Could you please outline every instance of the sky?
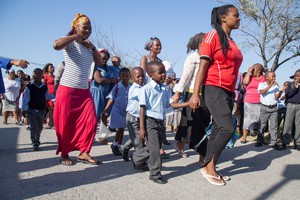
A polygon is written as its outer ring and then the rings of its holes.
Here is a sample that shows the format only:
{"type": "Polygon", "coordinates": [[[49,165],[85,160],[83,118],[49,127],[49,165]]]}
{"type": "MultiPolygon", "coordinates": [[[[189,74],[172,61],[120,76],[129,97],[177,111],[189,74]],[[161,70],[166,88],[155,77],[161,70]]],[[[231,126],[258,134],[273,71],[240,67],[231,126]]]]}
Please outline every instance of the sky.
{"type": "MultiPolygon", "coordinates": [[[[26,59],[31,63],[25,72],[31,75],[34,68],[38,67],[41,68],[47,63],[53,63],[55,67],[63,60],[63,55],[62,51],[57,51],[53,49],[53,41],[66,35],[70,29],[71,22],[77,13],[82,13],[87,15],[98,30],[101,30],[109,36],[113,35],[117,44],[117,48],[124,50],[129,53],[134,60],[134,64],[138,67],[141,56],[148,53],[144,48],[145,42],[151,37],[157,36],[161,41],[162,45],[162,50],[159,56],[162,60],[168,60],[172,62],[176,75],[180,78],[186,56],[186,45],[190,37],[200,32],[206,33],[212,29],[210,25],[210,17],[212,8],[223,4],[213,0],[188,0],[184,1],[174,0],[111,0],[109,1],[96,0],[0,0],[0,5],[1,9],[0,16],[1,21],[0,42],[0,56],[17,59],[26,59]]],[[[262,63],[262,59],[251,50],[243,53],[244,59],[240,71],[244,72],[255,63],[262,63]]],[[[277,77],[277,81],[281,86],[285,80],[290,80],[289,76],[293,74],[297,67],[283,66],[276,71],[277,77]]],[[[239,46],[243,39],[239,30],[233,30],[231,36],[239,46]]],[[[95,29],[90,38],[95,37],[95,29]]]]}

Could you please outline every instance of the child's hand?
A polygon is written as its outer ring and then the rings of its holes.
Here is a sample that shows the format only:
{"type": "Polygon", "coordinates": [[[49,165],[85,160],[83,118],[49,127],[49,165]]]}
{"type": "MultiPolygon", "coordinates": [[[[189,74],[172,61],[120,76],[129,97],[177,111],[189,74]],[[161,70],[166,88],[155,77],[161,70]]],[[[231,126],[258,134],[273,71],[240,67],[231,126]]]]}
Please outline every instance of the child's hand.
{"type": "MultiPolygon", "coordinates": [[[[191,109],[193,107],[193,103],[190,101],[188,101],[188,105],[191,109]]],[[[199,104],[199,106],[200,106],[200,105],[199,104]]]]}
{"type": "Polygon", "coordinates": [[[200,108],[200,99],[198,94],[193,94],[191,98],[189,100],[190,105],[189,105],[192,109],[194,111],[195,113],[195,111],[199,106],[200,108]]]}
{"type": "Polygon", "coordinates": [[[105,111],[104,110],[101,114],[101,118],[109,116],[107,115],[109,114],[105,111]]]}
{"type": "Polygon", "coordinates": [[[173,101],[177,103],[179,101],[180,95],[177,91],[172,97],[173,101]]]}

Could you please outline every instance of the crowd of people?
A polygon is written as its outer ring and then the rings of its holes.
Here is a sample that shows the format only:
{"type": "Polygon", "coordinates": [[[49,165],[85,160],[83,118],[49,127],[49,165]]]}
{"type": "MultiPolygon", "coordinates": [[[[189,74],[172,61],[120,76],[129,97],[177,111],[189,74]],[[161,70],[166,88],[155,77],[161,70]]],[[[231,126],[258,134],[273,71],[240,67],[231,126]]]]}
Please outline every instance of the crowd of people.
{"type": "MultiPolygon", "coordinates": [[[[98,49],[88,40],[92,32],[91,20],[85,14],[77,14],[71,24],[71,28],[67,35],[55,41],[52,48],[63,51],[64,61],[55,69],[52,63],[46,64],[43,70],[38,68],[34,69],[31,78],[20,69],[16,75],[11,65],[26,68],[29,63],[25,60],[15,60],[0,58],[0,66],[8,71],[8,77],[3,79],[0,71],[0,90],[3,108],[3,124],[7,124],[8,118],[12,112],[16,124],[24,123],[29,130],[33,149],[39,151],[41,133],[45,123],[46,128],[55,129],[58,142],[56,154],[60,153],[61,165],[71,166],[75,162],[68,156],[71,151],[80,150],[76,161],[99,166],[100,162],[89,154],[96,136],[98,124],[102,123],[116,133],[111,145],[112,153],[117,156],[122,156],[125,161],[132,160],[134,168],[137,172],[150,171],[149,179],[160,184],[168,183],[161,173],[162,159],[170,157],[162,147],[171,143],[166,138],[166,126],[170,126],[172,131],[175,131],[176,148],[181,158],[186,158],[185,145],[199,153],[199,161],[202,175],[213,185],[224,185],[231,177],[219,173],[216,167],[221,153],[234,133],[238,132],[241,137],[240,142],[246,145],[248,133],[257,136],[256,148],[268,144],[276,150],[285,150],[291,141],[294,141],[294,148],[300,148],[300,95],[299,91],[300,77],[300,69],[290,78],[294,81],[286,82],[281,88],[276,82],[276,73],[269,71],[264,71],[263,66],[257,62],[243,74],[239,71],[243,58],[242,54],[237,45],[231,37],[231,31],[239,28],[240,21],[238,9],[231,4],[213,8],[211,16],[213,29],[207,33],[199,33],[190,38],[187,45],[187,56],[179,82],[169,62],[161,60],[158,56],[162,49],[162,44],[158,37],[151,37],[144,47],[149,53],[142,57],[139,66],[129,69],[121,66],[121,58],[110,54],[106,49],[98,49]],[[203,140],[209,123],[212,127],[210,137],[203,140]],[[127,127],[130,139],[123,144],[124,131],[127,127]],[[270,144],[265,141],[264,132],[270,132],[270,144]],[[233,121],[233,115],[237,120],[236,131],[233,121]],[[283,123],[283,131],[279,132],[281,120],[283,123]],[[135,149],[129,157],[130,148],[135,149]],[[108,64],[110,59],[112,64],[108,64]]],[[[100,141],[104,144],[109,143],[106,139],[100,141]]]]}

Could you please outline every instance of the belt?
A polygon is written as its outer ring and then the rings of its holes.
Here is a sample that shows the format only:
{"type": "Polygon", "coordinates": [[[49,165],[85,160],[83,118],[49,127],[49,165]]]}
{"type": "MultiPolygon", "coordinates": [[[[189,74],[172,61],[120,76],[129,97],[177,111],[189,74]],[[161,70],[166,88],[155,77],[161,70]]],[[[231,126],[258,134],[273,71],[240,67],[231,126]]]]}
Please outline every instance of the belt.
{"type": "Polygon", "coordinates": [[[262,104],[262,105],[271,109],[272,108],[278,107],[277,106],[277,104],[270,105],[266,105],[262,104]]]}
{"type": "MultiPolygon", "coordinates": [[[[194,93],[194,89],[192,88],[188,88],[186,91],[189,93],[194,93]]],[[[201,91],[200,89],[199,95],[201,95],[201,91]]]]}
{"type": "Polygon", "coordinates": [[[156,119],[152,117],[146,116],[146,119],[150,119],[156,122],[160,123],[164,123],[164,120],[158,119],[156,119]]]}

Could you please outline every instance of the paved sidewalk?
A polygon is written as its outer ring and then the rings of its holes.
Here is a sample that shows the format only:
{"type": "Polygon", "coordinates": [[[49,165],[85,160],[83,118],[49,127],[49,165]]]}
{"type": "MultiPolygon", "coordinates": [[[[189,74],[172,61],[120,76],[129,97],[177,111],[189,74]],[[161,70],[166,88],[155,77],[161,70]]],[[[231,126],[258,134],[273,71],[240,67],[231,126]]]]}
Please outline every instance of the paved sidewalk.
{"type": "MultiPolygon", "coordinates": [[[[70,199],[74,200],[79,199],[124,200],[147,199],[152,200],[215,199],[229,200],[250,199],[299,199],[300,193],[300,151],[289,149],[280,152],[273,150],[267,146],[255,147],[253,141],[242,145],[238,140],[234,149],[224,150],[220,158],[218,169],[221,173],[231,176],[232,180],[227,182],[226,186],[215,186],[208,183],[206,179],[202,177],[200,173],[197,154],[190,150],[186,151],[190,156],[186,158],[180,158],[174,147],[174,133],[167,133],[168,138],[172,145],[164,146],[167,152],[171,154],[171,158],[163,161],[163,175],[168,179],[168,183],[164,185],[156,184],[148,179],[149,173],[134,173],[131,161],[126,162],[119,156],[113,156],[109,145],[102,145],[95,140],[91,155],[103,162],[99,167],[80,163],[70,167],[60,165],[59,156],[55,155],[57,145],[55,131],[44,129],[42,133],[40,151],[33,151],[31,147],[29,133],[24,126],[16,126],[10,118],[9,125],[2,125],[2,115],[0,121],[0,133],[1,137],[0,150],[0,199],[70,199]]],[[[75,161],[79,152],[73,152],[69,155],[75,161]]],[[[129,137],[127,133],[124,141],[129,137]]]]}

